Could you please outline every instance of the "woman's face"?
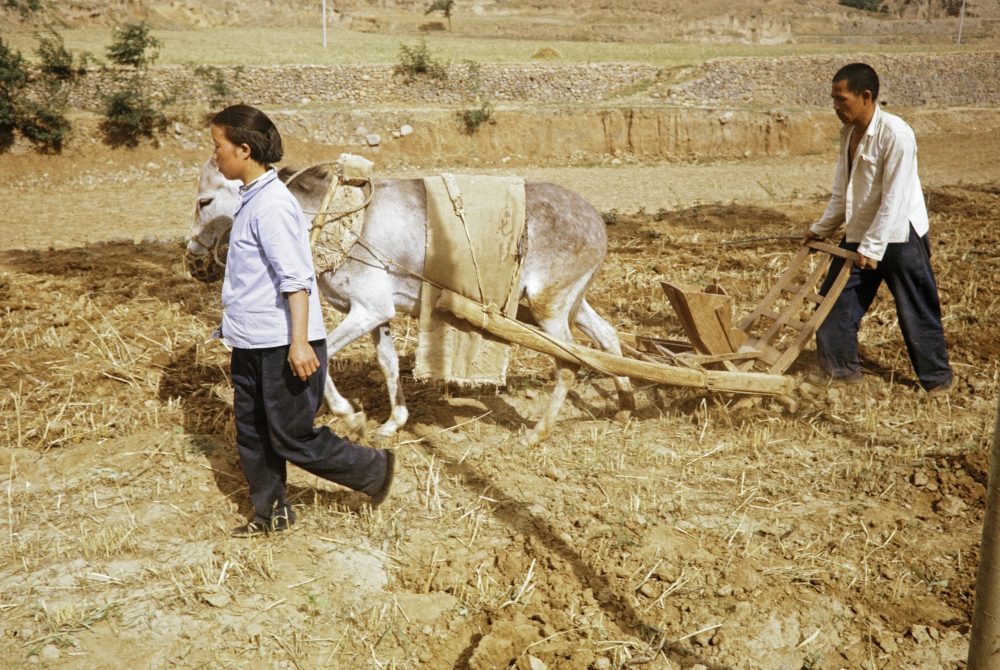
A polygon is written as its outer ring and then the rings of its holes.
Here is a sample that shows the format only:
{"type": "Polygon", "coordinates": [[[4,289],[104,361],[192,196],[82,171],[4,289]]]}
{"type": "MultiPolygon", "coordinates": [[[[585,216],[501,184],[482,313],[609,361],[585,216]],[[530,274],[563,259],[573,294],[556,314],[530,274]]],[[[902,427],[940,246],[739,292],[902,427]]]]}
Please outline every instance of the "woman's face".
{"type": "Polygon", "coordinates": [[[231,142],[227,137],[223,128],[216,125],[211,125],[210,129],[214,147],[212,158],[215,164],[226,179],[245,181],[244,177],[250,162],[250,147],[245,144],[237,145],[231,142]]]}

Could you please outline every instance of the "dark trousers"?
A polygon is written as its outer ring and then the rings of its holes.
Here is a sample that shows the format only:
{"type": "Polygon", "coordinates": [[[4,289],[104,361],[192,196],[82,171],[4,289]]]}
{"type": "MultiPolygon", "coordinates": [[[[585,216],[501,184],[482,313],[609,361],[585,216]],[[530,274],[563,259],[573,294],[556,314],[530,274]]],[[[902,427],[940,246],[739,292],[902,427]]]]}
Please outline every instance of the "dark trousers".
{"type": "Polygon", "coordinates": [[[349,488],[371,494],[376,492],[384,480],[387,462],[384,451],[365,447],[343,439],[324,426],[315,428],[314,419],[322,401],[327,367],[326,342],[319,340],[311,344],[320,362],[320,369],[305,382],[296,377],[287,361],[288,346],[259,349],[233,349],[231,357],[231,373],[234,390],[234,409],[238,451],[258,523],[266,523],[274,516],[294,517],[286,501],[286,463],[290,462],[313,474],[349,488]]]}
{"type": "MultiPolygon", "coordinates": [[[[920,238],[911,226],[908,242],[890,243],[876,269],[859,270],[855,265],[839,299],[816,333],[817,351],[821,367],[834,377],[847,377],[860,373],[857,336],[862,318],[870,307],[884,280],[895,300],[898,320],[912,365],[922,386],[929,389],[948,383],[952,378],[941,319],[941,311],[937,288],[930,262],[930,251],[927,237],[920,238]]],[[[835,258],[820,290],[821,295],[826,294],[845,259],[835,258]]],[[[839,247],[856,251],[859,244],[842,241],[839,247]]]]}

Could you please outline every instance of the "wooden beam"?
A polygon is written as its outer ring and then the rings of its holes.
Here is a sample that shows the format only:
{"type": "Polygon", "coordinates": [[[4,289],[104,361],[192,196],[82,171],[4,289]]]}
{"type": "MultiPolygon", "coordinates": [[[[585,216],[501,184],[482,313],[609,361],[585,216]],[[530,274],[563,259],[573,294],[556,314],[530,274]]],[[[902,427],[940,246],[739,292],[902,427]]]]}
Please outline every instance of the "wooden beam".
{"type": "Polygon", "coordinates": [[[436,304],[436,308],[449,312],[496,337],[560,359],[575,364],[592,368],[610,376],[623,376],[657,383],[698,388],[712,391],[772,395],[787,395],[793,390],[794,380],[783,376],[764,373],[700,370],[631,359],[571,343],[562,342],[539,330],[503,315],[470,299],[445,289],[436,304]]]}

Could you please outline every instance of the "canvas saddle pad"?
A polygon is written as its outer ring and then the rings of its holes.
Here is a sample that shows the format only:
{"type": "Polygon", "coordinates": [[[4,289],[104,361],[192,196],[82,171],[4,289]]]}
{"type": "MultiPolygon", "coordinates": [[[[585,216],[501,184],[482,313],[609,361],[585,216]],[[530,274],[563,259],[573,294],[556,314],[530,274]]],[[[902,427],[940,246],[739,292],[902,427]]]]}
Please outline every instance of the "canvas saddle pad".
{"type": "Polygon", "coordinates": [[[520,264],[517,249],[526,224],[524,179],[516,177],[442,175],[424,178],[427,200],[427,237],[414,375],[417,379],[436,379],[463,384],[505,384],[510,344],[484,338],[481,331],[452,315],[434,309],[442,286],[473,300],[497,307],[507,316],[516,317],[518,298],[516,293],[520,264]]]}

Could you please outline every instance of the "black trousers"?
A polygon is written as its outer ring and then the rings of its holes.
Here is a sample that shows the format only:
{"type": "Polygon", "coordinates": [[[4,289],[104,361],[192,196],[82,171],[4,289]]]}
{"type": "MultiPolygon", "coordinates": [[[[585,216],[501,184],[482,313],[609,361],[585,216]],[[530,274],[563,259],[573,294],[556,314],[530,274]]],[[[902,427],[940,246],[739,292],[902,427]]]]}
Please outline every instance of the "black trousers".
{"type": "MultiPolygon", "coordinates": [[[[937,288],[930,261],[929,245],[926,236],[920,238],[911,226],[908,242],[888,244],[883,258],[875,269],[861,270],[855,266],[839,298],[816,334],[818,359],[824,370],[834,377],[847,377],[860,373],[857,335],[863,317],[870,307],[884,280],[895,300],[898,321],[911,362],[922,387],[928,389],[947,384],[952,378],[941,318],[941,311],[937,288]]],[[[839,257],[834,259],[819,293],[825,295],[844,261],[839,257]]],[[[856,251],[859,244],[842,241],[839,247],[856,251]]]]}
{"type": "Polygon", "coordinates": [[[257,522],[268,523],[273,515],[295,518],[286,500],[286,464],[290,462],[315,475],[358,491],[373,494],[380,488],[386,474],[387,460],[384,450],[367,448],[339,437],[326,426],[315,427],[314,420],[323,398],[327,361],[325,340],[317,340],[311,344],[320,362],[320,369],[304,382],[292,372],[287,360],[289,346],[259,349],[232,349],[231,373],[234,390],[234,410],[239,458],[248,483],[257,522]]]}

